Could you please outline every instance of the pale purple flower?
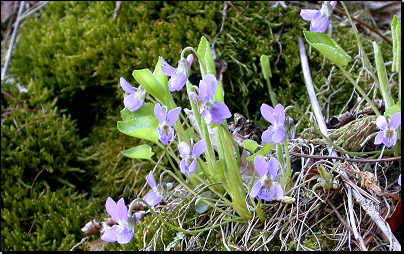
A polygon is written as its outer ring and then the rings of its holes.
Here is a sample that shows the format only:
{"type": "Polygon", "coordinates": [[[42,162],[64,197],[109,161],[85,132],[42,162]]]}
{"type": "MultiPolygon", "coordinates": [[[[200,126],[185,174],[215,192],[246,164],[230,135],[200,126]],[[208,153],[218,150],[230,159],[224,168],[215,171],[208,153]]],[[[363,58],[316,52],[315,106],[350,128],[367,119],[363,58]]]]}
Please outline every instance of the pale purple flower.
{"type": "MultiPolygon", "coordinates": [[[[127,244],[133,237],[134,231],[130,230],[128,226],[129,222],[128,221],[128,212],[123,198],[119,199],[117,203],[109,196],[106,201],[105,207],[107,212],[111,217],[117,224],[107,228],[101,237],[101,240],[108,242],[113,242],[117,241],[120,244],[127,244]]],[[[140,220],[141,216],[140,214],[135,214],[136,224],[140,220]]]]}
{"type": "Polygon", "coordinates": [[[307,21],[311,21],[310,26],[310,32],[314,32],[323,33],[326,29],[328,25],[329,19],[330,18],[335,7],[337,3],[337,1],[325,1],[322,5],[321,10],[303,9],[302,9],[300,14],[303,19],[307,21]]]}
{"type": "Polygon", "coordinates": [[[202,140],[199,140],[193,147],[192,152],[192,154],[189,146],[186,142],[182,141],[179,145],[178,143],[178,149],[180,154],[183,158],[180,163],[180,172],[189,176],[191,174],[196,170],[197,164],[197,158],[206,150],[207,146],[206,141],[202,140]]]}
{"type": "Polygon", "coordinates": [[[283,142],[286,136],[284,128],[285,122],[285,111],[282,105],[278,103],[275,107],[275,109],[268,105],[263,103],[260,108],[261,113],[264,118],[272,124],[267,130],[262,133],[262,143],[270,143],[279,144],[283,142]]]}
{"type": "Polygon", "coordinates": [[[187,79],[190,74],[190,67],[192,64],[194,58],[192,54],[187,55],[187,59],[183,58],[179,60],[177,69],[176,69],[171,66],[165,61],[163,57],[160,57],[161,61],[164,64],[161,66],[163,74],[166,76],[170,76],[170,79],[168,81],[168,87],[170,92],[179,91],[183,88],[186,83],[187,79]]]}
{"type": "Polygon", "coordinates": [[[153,175],[153,174],[152,170],[146,177],[147,182],[153,191],[149,193],[142,199],[146,202],[152,207],[160,203],[166,191],[172,188],[172,183],[169,183],[161,185],[159,184],[157,185],[153,175]]]}
{"type": "Polygon", "coordinates": [[[398,112],[391,116],[390,122],[389,124],[384,116],[378,116],[376,120],[376,124],[379,129],[383,130],[377,134],[375,138],[374,144],[377,145],[384,143],[385,146],[389,148],[396,145],[397,141],[397,129],[401,124],[401,114],[402,113],[398,112]]]}
{"type": "Polygon", "coordinates": [[[216,77],[212,74],[207,74],[204,79],[200,81],[199,86],[199,96],[192,91],[189,95],[191,99],[197,106],[199,111],[202,115],[206,124],[210,127],[211,121],[212,122],[218,125],[222,124],[222,120],[229,118],[232,116],[230,111],[226,104],[222,102],[218,101],[212,101],[217,88],[217,82],[216,77]]]}
{"type": "Polygon", "coordinates": [[[251,190],[250,195],[253,198],[257,197],[264,200],[269,201],[274,197],[278,200],[282,200],[284,196],[284,192],[281,185],[275,181],[278,173],[279,167],[279,161],[275,158],[271,158],[268,163],[262,155],[257,155],[254,161],[254,166],[256,170],[260,177],[260,180],[257,182],[255,184],[251,190]]]}
{"type": "Polygon", "coordinates": [[[397,183],[401,186],[401,175],[400,173],[397,183]]]}
{"type": "Polygon", "coordinates": [[[120,80],[120,84],[122,88],[126,94],[123,102],[125,107],[124,109],[128,109],[132,112],[133,112],[139,109],[142,105],[147,94],[147,93],[143,87],[139,85],[139,87],[137,88],[132,87],[125,79],[121,77],[120,80]]]}
{"type": "Polygon", "coordinates": [[[154,113],[159,123],[159,125],[157,128],[159,140],[165,145],[169,142],[173,141],[174,139],[174,130],[172,127],[178,119],[181,111],[181,107],[178,107],[171,110],[167,113],[166,109],[161,107],[162,106],[158,103],[157,103],[154,108],[154,113]]]}

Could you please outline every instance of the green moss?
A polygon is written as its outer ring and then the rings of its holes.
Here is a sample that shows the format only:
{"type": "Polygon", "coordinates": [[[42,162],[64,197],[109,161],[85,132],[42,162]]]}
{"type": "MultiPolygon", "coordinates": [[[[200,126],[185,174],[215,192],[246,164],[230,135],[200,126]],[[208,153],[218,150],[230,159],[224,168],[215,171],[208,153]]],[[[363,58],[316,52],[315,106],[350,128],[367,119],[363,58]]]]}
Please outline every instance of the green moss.
{"type": "Polygon", "coordinates": [[[63,187],[54,192],[51,191],[47,188],[42,188],[33,192],[31,197],[29,188],[17,182],[17,184],[2,191],[1,228],[1,249],[5,251],[23,251],[27,250],[36,251],[68,251],[85,236],[80,229],[90,220],[97,216],[101,207],[100,202],[95,199],[86,197],[86,194],[81,194],[63,187]]]}
{"type": "MultiPolygon", "coordinates": [[[[55,106],[57,99],[52,102],[28,107],[31,93],[27,94],[19,94],[18,89],[12,84],[6,84],[1,87],[18,101],[25,99],[21,104],[21,111],[14,102],[3,96],[2,101],[2,111],[5,112],[1,127],[1,163],[2,171],[1,173],[3,186],[11,186],[17,182],[21,182],[30,187],[36,176],[40,173],[42,169],[46,170],[37,178],[35,188],[43,185],[54,190],[64,185],[71,187],[78,186],[83,190],[88,190],[83,182],[90,181],[91,175],[83,169],[83,165],[77,159],[83,144],[83,142],[79,139],[74,121],[68,116],[61,114],[55,106]]],[[[35,88],[30,86],[29,89],[34,94],[35,88]]]]}

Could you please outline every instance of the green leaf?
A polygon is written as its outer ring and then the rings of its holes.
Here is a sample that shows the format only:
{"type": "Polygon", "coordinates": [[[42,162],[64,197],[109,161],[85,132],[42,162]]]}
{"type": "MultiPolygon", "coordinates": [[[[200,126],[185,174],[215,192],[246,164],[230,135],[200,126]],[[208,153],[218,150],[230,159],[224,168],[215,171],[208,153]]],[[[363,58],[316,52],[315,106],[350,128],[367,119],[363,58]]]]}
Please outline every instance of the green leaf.
{"type": "Polygon", "coordinates": [[[212,193],[210,192],[212,191],[205,191],[207,192],[203,192],[199,198],[195,201],[195,205],[194,207],[195,211],[199,214],[201,214],[206,211],[209,207],[209,205],[203,201],[203,197],[207,198],[211,198],[212,193]]]}
{"type": "Polygon", "coordinates": [[[215,169],[214,169],[212,178],[219,182],[223,182],[224,184],[226,183],[225,174],[226,168],[226,164],[224,158],[221,158],[221,159],[217,161],[215,169]]]}
{"type": "Polygon", "coordinates": [[[165,89],[167,93],[169,92],[168,85],[168,77],[163,74],[161,66],[163,65],[159,56],[155,69],[153,73],[154,76],[165,89]]]}
{"type": "Polygon", "coordinates": [[[386,117],[390,115],[390,116],[393,115],[398,112],[401,112],[401,100],[399,101],[393,106],[388,109],[384,112],[384,116],[386,117]]]}
{"type": "Polygon", "coordinates": [[[155,105],[151,103],[144,103],[139,109],[134,112],[129,111],[131,110],[125,109],[120,112],[123,121],[128,121],[137,118],[145,116],[149,116],[154,117],[154,107],[155,105]]]}
{"type": "Polygon", "coordinates": [[[177,232],[177,233],[172,242],[167,245],[164,250],[165,251],[169,251],[173,248],[175,248],[175,247],[178,243],[179,242],[185,238],[185,234],[182,232],[177,232]]]}
{"type": "Polygon", "coordinates": [[[208,74],[212,74],[216,76],[216,71],[214,61],[211,53],[211,49],[209,43],[206,38],[203,35],[199,44],[197,52],[201,58],[202,63],[206,68],[206,72],[208,73],[205,73],[204,68],[200,67],[201,71],[202,77],[204,77],[208,74]]]}
{"type": "Polygon", "coordinates": [[[262,148],[256,153],[246,158],[248,162],[249,161],[254,161],[254,160],[257,155],[261,155],[264,156],[274,147],[274,143],[264,143],[262,148]]]}
{"type": "Polygon", "coordinates": [[[265,79],[270,79],[272,76],[271,70],[269,62],[269,57],[265,55],[262,55],[260,59],[261,66],[264,76],[265,79]]]}
{"type": "Polygon", "coordinates": [[[304,31],[304,35],[307,42],[320,52],[326,57],[337,65],[342,66],[346,66],[351,59],[351,58],[334,40],[327,35],[322,33],[319,33],[304,31]]]}
{"type": "Polygon", "coordinates": [[[117,126],[118,130],[127,135],[138,138],[151,141],[155,143],[159,142],[158,141],[158,135],[157,128],[159,123],[158,122],[156,118],[149,116],[145,116],[143,117],[135,118],[128,121],[118,121],[117,126]]]}
{"type": "Polygon", "coordinates": [[[167,94],[165,89],[160,83],[153,75],[149,69],[144,69],[140,70],[134,70],[133,72],[133,76],[135,79],[145,90],[159,101],[163,103],[166,95],[167,94]]]}
{"type": "Polygon", "coordinates": [[[217,84],[217,89],[214,95],[214,101],[219,101],[224,102],[224,93],[223,88],[221,82],[218,81],[217,84]]]}
{"type": "Polygon", "coordinates": [[[124,155],[130,158],[137,159],[151,159],[151,158],[154,154],[151,147],[147,145],[139,145],[139,146],[131,148],[132,149],[125,150],[121,152],[124,155]]]}
{"type": "Polygon", "coordinates": [[[385,103],[386,109],[388,109],[394,105],[394,102],[392,98],[389,85],[386,71],[384,63],[382,56],[382,54],[378,45],[376,42],[373,42],[373,46],[376,65],[377,73],[380,85],[380,90],[382,94],[383,99],[385,103]]]}
{"type": "Polygon", "coordinates": [[[397,71],[397,72],[401,71],[401,23],[397,16],[394,16],[392,21],[391,28],[393,43],[393,61],[392,70],[393,72],[397,71]]]}
{"type": "Polygon", "coordinates": [[[254,153],[254,152],[257,148],[258,147],[258,143],[255,141],[247,139],[246,139],[243,141],[243,145],[244,149],[248,150],[249,152],[254,153]]]}

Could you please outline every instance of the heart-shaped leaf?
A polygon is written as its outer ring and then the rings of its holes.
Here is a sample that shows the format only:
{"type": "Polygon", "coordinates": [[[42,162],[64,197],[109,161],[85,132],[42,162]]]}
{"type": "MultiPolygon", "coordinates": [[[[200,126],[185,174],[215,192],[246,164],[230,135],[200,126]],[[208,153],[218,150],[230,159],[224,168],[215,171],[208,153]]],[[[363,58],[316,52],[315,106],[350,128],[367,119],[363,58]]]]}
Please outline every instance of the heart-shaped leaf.
{"type": "Polygon", "coordinates": [[[159,142],[158,141],[158,135],[157,128],[159,124],[156,118],[149,116],[143,116],[145,117],[140,117],[132,119],[128,121],[118,121],[117,126],[118,130],[127,135],[138,138],[151,141],[155,143],[159,142]]]}
{"type": "Polygon", "coordinates": [[[144,103],[139,109],[134,112],[129,111],[131,110],[125,109],[120,112],[123,121],[128,121],[137,118],[141,117],[148,116],[154,117],[154,107],[155,105],[151,103],[144,103]]]}
{"type": "Polygon", "coordinates": [[[320,52],[326,57],[337,65],[342,66],[346,66],[351,59],[351,58],[335,41],[326,34],[313,32],[304,31],[304,35],[307,42],[320,52]]]}
{"type": "Polygon", "coordinates": [[[139,146],[131,148],[132,149],[125,150],[121,152],[124,155],[130,158],[137,159],[151,159],[151,158],[154,154],[151,147],[147,145],[139,145],[139,146]]]}
{"type": "Polygon", "coordinates": [[[247,139],[246,139],[243,141],[243,145],[244,149],[248,150],[249,152],[254,153],[254,152],[257,148],[258,147],[258,143],[255,141],[247,139]]]}
{"type": "Polygon", "coordinates": [[[386,117],[390,115],[391,116],[398,112],[401,112],[401,100],[399,101],[393,106],[389,108],[384,112],[384,116],[386,117]]]}
{"type": "Polygon", "coordinates": [[[200,198],[199,198],[195,201],[195,205],[194,207],[195,211],[199,214],[201,214],[207,210],[209,206],[208,204],[203,201],[203,197],[207,198],[211,198],[211,194],[212,195],[211,191],[207,191],[202,193],[200,198]]]}
{"type": "Polygon", "coordinates": [[[273,148],[274,144],[275,143],[264,143],[262,148],[256,153],[248,157],[247,156],[247,161],[254,161],[254,160],[257,155],[261,155],[264,156],[273,148]]]}

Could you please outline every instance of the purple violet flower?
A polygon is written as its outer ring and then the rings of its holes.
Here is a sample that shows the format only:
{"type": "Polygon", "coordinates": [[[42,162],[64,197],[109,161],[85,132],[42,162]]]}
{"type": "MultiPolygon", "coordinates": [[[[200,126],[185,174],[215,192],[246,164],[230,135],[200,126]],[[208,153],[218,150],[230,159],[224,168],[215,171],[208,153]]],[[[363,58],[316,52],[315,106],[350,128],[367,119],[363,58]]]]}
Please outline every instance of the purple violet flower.
{"type": "Polygon", "coordinates": [[[142,105],[147,94],[147,93],[143,87],[139,85],[139,87],[137,88],[132,87],[125,79],[121,77],[120,80],[120,84],[125,93],[124,104],[125,108],[123,109],[128,109],[132,112],[133,112],[139,109],[142,105]]]}
{"type": "Polygon", "coordinates": [[[378,116],[376,120],[376,124],[378,128],[382,130],[382,131],[377,134],[375,138],[374,144],[377,145],[384,143],[385,146],[389,148],[396,145],[397,141],[397,133],[396,129],[401,125],[401,114],[402,113],[398,112],[391,116],[390,122],[388,125],[386,118],[383,116],[378,116]]]}
{"type": "MultiPolygon", "coordinates": [[[[119,199],[117,203],[109,196],[106,201],[105,207],[107,212],[111,217],[117,224],[111,227],[107,228],[101,237],[101,240],[108,242],[113,242],[117,241],[120,244],[126,244],[133,238],[134,232],[128,229],[128,212],[123,198],[119,199]]],[[[140,220],[141,216],[140,214],[136,214],[136,224],[140,220]]]]}
{"type": "Polygon", "coordinates": [[[172,183],[169,183],[161,185],[157,185],[153,175],[153,174],[152,170],[146,177],[147,182],[153,191],[149,193],[142,199],[146,202],[152,207],[160,203],[165,192],[172,188],[172,183]]]}
{"type": "Polygon", "coordinates": [[[207,74],[204,79],[200,81],[199,86],[199,97],[195,92],[190,92],[189,95],[191,99],[197,106],[199,111],[202,115],[206,124],[210,127],[211,121],[212,122],[218,125],[222,124],[222,120],[229,118],[232,116],[230,111],[226,104],[222,102],[218,101],[213,101],[213,98],[216,91],[217,86],[217,82],[216,77],[212,74],[207,74]]]}
{"type": "Polygon", "coordinates": [[[190,152],[190,148],[188,144],[187,143],[183,141],[179,144],[178,145],[178,149],[180,154],[183,158],[180,163],[180,172],[189,176],[191,174],[196,170],[197,164],[197,158],[206,150],[207,146],[206,141],[202,140],[200,140],[193,146],[192,153],[190,152]]]}
{"type": "Polygon", "coordinates": [[[169,142],[173,141],[174,139],[174,129],[170,126],[173,126],[178,119],[181,111],[181,107],[178,107],[171,110],[167,113],[166,109],[161,107],[159,103],[155,105],[154,109],[154,113],[159,123],[159,125],[157,128],[159,140],[165,145],[169,142]]]}
{"type": "Polygon", "coordinates": [[[300,15],[303,19],[307,21],[311,21],[310,26],[310,32],[316,32],[321,33],[325,32],[326,29],[328,25],[329,19],[329,17],[331,17],[333,11],[337,3],[337,1],[325,1],[322,5],[321,10],[303,9],[301,11],[300,15]]]}
{"type": "Polygon", "coordinates": [[[397,183],[401,186],[401,173],[400,173],[397,183]]]}
{"type": "Polygon", "coordinates": [[[168,87],[170,92],[179,91],[183,88],[186,83],[187,79],[190,74],[190,66],[191,66],[194,59],[193,54],[188,54],[187,59],[183,58],[179,60],[177,69],[176,69],[171,66],[165,61],[163,57],[160,57],[161,61],[164,64],[161,66],[163,74],[166,76],[170,76],[170,79],[168,81],[168,87]]]}
{"type": "Polygon", "coordinates": [[[275,196],[277,200],[282,200],[284,196],[284,192],[281,185],[275,181],[278,173],[279,167],[279,161],[275,158],[271,158],[268,163],[262,155],[257,155],[254,161],[254,166],[256,170],[260,177],[260,180],[257,182],[255,184],[251,190],[250,195],[253,198],[257,197],[264,200],[269,201],[275,196]]]}
{"type": "Polygon", "coordinates": [[[285,111],[282,105],[278,103],[275,107],[275,109],[268,105],[263,103],[260,108],[261,113],[263,117],[273,125],[273,126],[268,127],[268,129],[262,133],[262,143],[270,143],[279,144],[283,142],[286,136],[284,128],[285,120],[285,111]]]}

